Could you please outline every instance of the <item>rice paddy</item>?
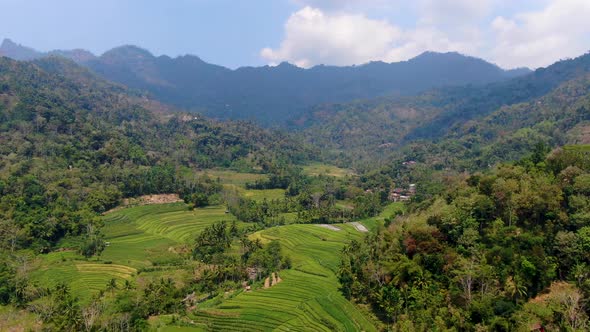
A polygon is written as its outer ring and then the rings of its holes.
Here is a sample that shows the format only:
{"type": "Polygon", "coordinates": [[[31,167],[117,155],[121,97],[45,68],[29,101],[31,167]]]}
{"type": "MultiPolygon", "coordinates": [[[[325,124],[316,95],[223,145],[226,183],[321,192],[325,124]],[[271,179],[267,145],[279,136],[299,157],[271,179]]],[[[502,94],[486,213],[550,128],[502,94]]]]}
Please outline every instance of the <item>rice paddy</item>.
{"type": "Polygon", "coordinates": [[[282,282],[268,289],[260,289],[250,292],[243,292],[232,298],[224,301],[219,305],[195,311],[193,319],[199,327],[215,331],[303,330],[312,331],[370,331],[375,330],[372,320],[365,316],[359,309],[344,298],[339,291],[336,273],[339,262],[339,253],[345,243],[353,239],[360,239],[361,234],[350,225],[337,225],[342,231],[337,231],[312,225],[287,225],[260,231],[251,236],[265,242],[276,239],[280,241],[285,254],[293,259],[293,268],[281,272],[282,282]]]}
{"type": "Polygon", "coordinates": [[[131,280],[136,273],[136,269],[131,267],[117,264],[106,264],[102,261],[86,260],[72,252],[64,252],[62,253],[54,253],[48,254],[40,263],[42,266],[31,274],[31,278],[39,285],[45,287],[52,288],[59,283],[64,283],[70,286],[72,292],[82,299],[87,299],[94,293],[105,289],[108,282],[113,278],[119,286],[123,284],[125,280],[131,280]]]}
{"type": "MultiPolygon", "coordinates": [[[[129,208],[117,211],[108,216],[107,220],[122,222],[124,224],[132,222],[138,230],[153,235],[167,238],[175,242],[185,243],[190,241],[206,227],[220,221],[226,221],[231,222],[237,220],[234,216],[226,212],[226,208],[222,206],[213,206],[202,208],[198,208],[191,211],[187,210],[186,204],[181,203],[156,205],[129,208]]],[[[109,225],[107,224],[106,232],[109,232],[109,225]]]]}
{"type": "Polygon", "coordinates": [[[40,285],[46,287],[52,287],[61,282],[68,284],[74,293],[82,299],[87,299],[94,293],[105,289],[106,285],[111,279],[115,279],[118,285],[122,285],[125,280],[131,280],[136,274],[137,269],[154,265],[163,265],[180,257],[169,249],[190,241],[204,228],[220,220],[236,220],[233,216],[225,213],[225,207],[210,207],[189,211],[183,203],[149,205],[120,209],[103,217],[106,226],[102,229],[109,244],[101,255],[100,260],[86,260],[74,251],[56,252],[41,256],[38,267],[32,274],[32,279],[40,285]]]}
{"type": "MultiPolygon", "coordinates": [[[[281,283],[267,289],[259,288],[248,292],[239,290],[222,299],[215,299],[199,304],[196,310],[189,314],[194,327],[176,326],[162,317],[151,322],[153,329],[160,331],[250,331],[272,330],[355,331],[376,331],[374,320],[367,314],[342,296],[336,275],[340,259],[340,252],[344,245],[353,239],[361,239],[363,234],[350,224],[339,224],[332,228],[315,225],[291,224],[259,231],[249,236],[253,239],[257,238],[264,242],[279,240],[284,254],[292,259],[292,268],[280,272],[281,283]]],[[[89,299],[92,294],[105,289],[108,282],[114,278],[119,287],[127,280],[134,280],[140,269],[156,265],[165,266],[170,260],[181,259],[175,252],[175,248],[188,244],[206,227],[221,220],[234,221],[235,217],[228,213],[224,206],[215,206],[189,211],[184,203],[146,205],[120,209],[103,217],[105,240],[109,243],[99,259],[86,260],[74,251],[55,252],[42,256],[31,278],[40,285],[50,287],[60,282],[69,284],[73,292],[83,301],[89,299]]],[[[248,190],[240,188],[240,194],[256,200],[283,198],[284,190],[248,190]]],[[[400,207],[392,204],[380,217],[360,221],[365,227],[372,229],[400,207]]],[[[293,223],[296,218],[296,213],[284,214],[293,223]]],[[[245,177],[236,177],[231,180],[237,182],[244,181],[245,177]]],[[[169,274],[171,271],[153,272],[156,277],[160,272],[169,274]]],[[[247,227],[244,223],[238,222],[238,227],[247,227]]]]}

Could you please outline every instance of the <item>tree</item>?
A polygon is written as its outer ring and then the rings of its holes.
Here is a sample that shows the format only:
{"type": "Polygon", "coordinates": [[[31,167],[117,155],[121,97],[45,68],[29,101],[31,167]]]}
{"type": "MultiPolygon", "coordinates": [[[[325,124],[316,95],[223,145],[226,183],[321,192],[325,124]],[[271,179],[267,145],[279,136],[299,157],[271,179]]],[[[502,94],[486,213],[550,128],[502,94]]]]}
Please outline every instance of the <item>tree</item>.
{"type": "Polygon", "coordinates": [[[87,226],[87,232],[84,241],[80,247],[79,251],[84,257],[89,258],[96,255],[99,258],[106,247],[106,244],[104,240],[104,237],[100,231],[90,222],[87,226]]]}
{"type": "Polygon", "coordinates": [[[104,303],[98,299],[95,299],[87,305],[82,308],[81,312],[85,330],[87,331],[91,331],[95,328],[95,323],[100,316],[104,310],[104,303]]]}
{"type": "Polygon", "coordinates": [[[191,195],[190,201],[196,208],[205,207],[209,205],[209,199],[207,195],[203,193],[196,193],[191,195]]]}

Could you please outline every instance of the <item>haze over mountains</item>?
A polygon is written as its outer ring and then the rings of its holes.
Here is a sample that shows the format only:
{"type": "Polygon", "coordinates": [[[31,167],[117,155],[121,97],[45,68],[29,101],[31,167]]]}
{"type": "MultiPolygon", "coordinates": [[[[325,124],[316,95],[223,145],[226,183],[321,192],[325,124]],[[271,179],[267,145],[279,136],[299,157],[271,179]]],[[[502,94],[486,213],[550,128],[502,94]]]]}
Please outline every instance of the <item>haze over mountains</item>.
{"type": "Polygon", "coordinates": [[[483,60],[455,53],[441,53],[427,52],[407,61],[395,63],[373,62],[364,65],[343,67],[321,66],[305,69],[286,63],[276,66],[244,67],[234,70],[204,62],[196,56],[190,55],[173,58],[166,56],[155,56],[145,50],[135,46],[123,46],[112,49],[99,56],[83,50],[40,52],[5,39],[0,48],[0,54],[17,60],[30,60],[53,55],[63,56],[89,68],[106,79],[149,92],[160,101],[218,118],[251,119],[264,124],[284,124],[289,120],[296,119],[313,106],[324,103],[339,103],[368,98],[391,95],[413,95],[434,88],[468,85],[481,85],[505,80],[526,74],[531,71],[527,69],[504,70],[483,60]]]}

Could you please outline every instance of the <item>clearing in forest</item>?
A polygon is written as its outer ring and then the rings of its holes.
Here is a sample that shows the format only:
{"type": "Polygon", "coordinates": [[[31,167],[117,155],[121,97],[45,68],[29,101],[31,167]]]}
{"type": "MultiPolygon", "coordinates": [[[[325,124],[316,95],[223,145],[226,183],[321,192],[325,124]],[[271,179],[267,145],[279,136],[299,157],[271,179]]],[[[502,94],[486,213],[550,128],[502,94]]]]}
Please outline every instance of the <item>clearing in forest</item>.
{"type": "Polygon", "coordinates": [[[317,176],[321,175],[337,177],[352,176],[356,174],[351,170],[349,169],[340,168],[336,166],[325,164],[318,163],[314,163],[309,165],[304,166],[303,169],[304,174],[311,176],[317,176]]]}

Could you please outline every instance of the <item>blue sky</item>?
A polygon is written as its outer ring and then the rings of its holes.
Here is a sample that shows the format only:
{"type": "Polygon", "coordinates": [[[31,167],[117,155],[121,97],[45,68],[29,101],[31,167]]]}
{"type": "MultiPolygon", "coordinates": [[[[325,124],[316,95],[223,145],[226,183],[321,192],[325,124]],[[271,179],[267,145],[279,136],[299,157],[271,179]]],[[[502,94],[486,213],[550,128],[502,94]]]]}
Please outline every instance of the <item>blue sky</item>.
{"type": "Polygon", "coordinates": [[[357,64],[375,60],[392,61],[406,60],[427,50],[446,52],[455,51],[480,57],[506,68],[525,66],[534,68],[547,65],[557,60],[582,54],[590,49],[590,0],[416,0],[412,1],[392,0],[170,0],[166,1],[144,0],[0,0],[0,38],[10,38],[19,43],[42,50],[83,48],[99,54],[115,46],[130,44],[141,46],[159,55],[195,54],[209,62],[231,67],[271,64],[288,61],[306,68],[320,63],[338,65],[357,64]]]}

